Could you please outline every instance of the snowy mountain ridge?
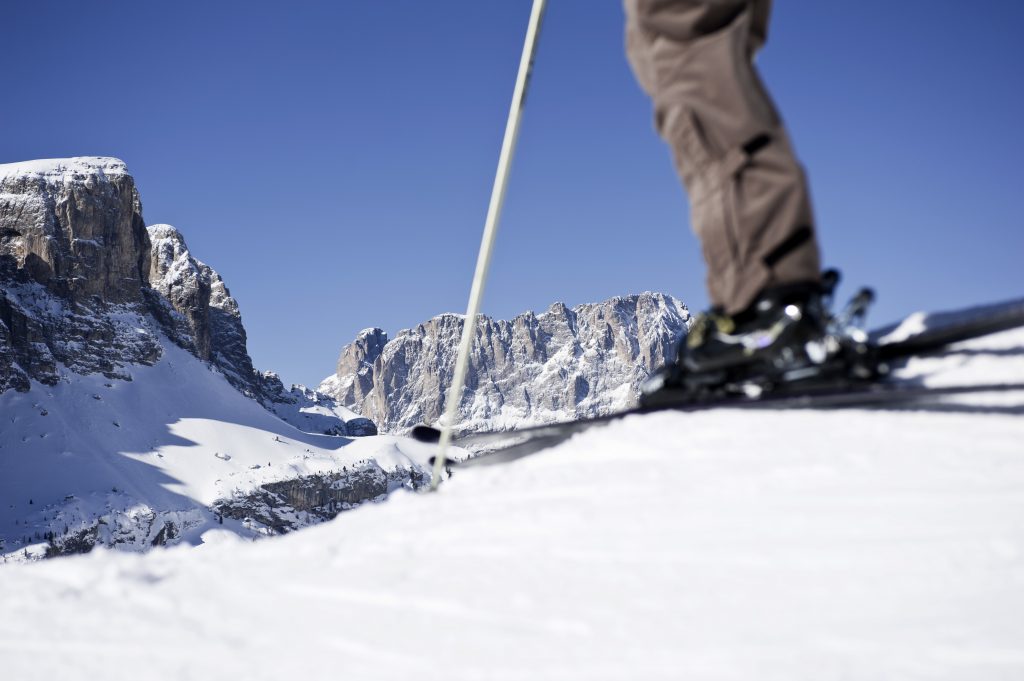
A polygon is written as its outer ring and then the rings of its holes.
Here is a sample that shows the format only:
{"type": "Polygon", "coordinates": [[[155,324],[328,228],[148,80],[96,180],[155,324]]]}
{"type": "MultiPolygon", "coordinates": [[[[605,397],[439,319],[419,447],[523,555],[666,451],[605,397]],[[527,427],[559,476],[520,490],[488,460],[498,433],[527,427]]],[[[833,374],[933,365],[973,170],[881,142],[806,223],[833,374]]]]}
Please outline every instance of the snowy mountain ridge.
{"type": "Polygon", "coordinates": [[[122,160],[110,157],[87,156],[66,158],[42,159],[0,164],[0,180],[12,177],[40,179],[55,184],[63,185],[70,181],[81,180],[91,177],[107,178],[128,175],[127,166],[122,160]]]}
{"type": "MultiPolygon", "coordinates": [[[[690,314],[683,302],[665,294],[647,292],[569,308],[558,302],[540,314],[530,311],[507,321],[478,316],[466,387],[460,407],[459,429],[512,428],[532,423],[603,414],[633,404],[641,383],[671,357],[679,340],[686,332],[690,314]]],[[[386,432],[400,432],[420,423],[436,423],[442,415],[465,319],[463,315],[441,314],[413,328],[402,330],[391,340],[381,328],[366,329],[342,349],[335,374],[324,380],[317,389],[375,422],[386,432]]]]}
{"type": "Polygon", "coordinates": [[[332,403],[329,397],[298,386],[286,391],[276,374],[256,372],[249,357],[239,309],[219,274],[191,255],[180,232],[168,225],[144,226],[140,196],[123,161],[102,157],[63,158],[0,165],[0,359],[0,389],[28,390],[30,379],[53,386],[64,371],[80,374],[98,372],[112,379],[129,380],[131,365],[153,365],[163,350],[150,328],[133,322],[134,315],[152,316],[165,336],[217,367],[236,388],[300,428],[339,434],[371,434],[375,427],[365,419],[356,417],[348,428],[344,422],[356,415],[332,403]]]}

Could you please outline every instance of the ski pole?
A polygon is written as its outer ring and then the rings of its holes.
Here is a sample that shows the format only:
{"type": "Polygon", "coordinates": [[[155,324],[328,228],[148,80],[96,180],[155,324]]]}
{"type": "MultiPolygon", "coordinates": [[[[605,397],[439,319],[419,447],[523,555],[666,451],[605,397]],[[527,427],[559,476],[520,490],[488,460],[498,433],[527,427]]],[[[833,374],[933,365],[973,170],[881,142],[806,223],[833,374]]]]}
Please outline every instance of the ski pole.
{"type": "Polygon", "coordinates": [[[464,388],[465,377],[475,330],[475,320],[479,310],[489,269],[492,252],[505,195],[510,169],[520,125],[527,89],[537,45],[546,0],[534,0],[528,26],[519,68],[491,195],[463,328],[454,374],[446,399],[444,416],[441,422],[441,435],[433,469],[430,490],[436,490],[446,461],[447,450],[451,443],[452,432],[464,388]]]}

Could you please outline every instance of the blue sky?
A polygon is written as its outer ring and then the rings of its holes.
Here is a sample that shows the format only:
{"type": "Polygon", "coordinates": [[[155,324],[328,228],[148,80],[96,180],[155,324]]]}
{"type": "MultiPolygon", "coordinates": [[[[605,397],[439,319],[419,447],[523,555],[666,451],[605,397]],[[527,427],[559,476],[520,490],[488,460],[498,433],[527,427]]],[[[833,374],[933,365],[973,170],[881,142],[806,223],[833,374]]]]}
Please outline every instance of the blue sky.
{"type": "MultiPolygon", "coordinates": [[[[392,333],[444,311],[464,310],[529,10],[530,0],[397,0],[390,2],[46,2],[9,4],[0,30],[5,56],[0,162],[78,155],[109,155],[124,159],[138,182],[147,223],[168,222],[182,230],[194,254],[220,272],[240,304],[256,366],[278,371],[285,380],[313,384],[332,372],[339,348],[364,327],[379,326],[392,333]]],[[[1024,3],[992,0],[975,2],[776,0],[769,41],[758,62],[809,171],[826,263],[843,268],[848,286],[871,283],[880,294],[873,321],[880,324],[917,309],[935,309],[1024,295],[1021,201],[1024,196],[1024,41],[1024,3]]],[[[699,248],[690,231],[687,205],[666,150],[652,130],[649,104],[635,84],[622,52],[622,8],[617,0],[550,0],[483,311],[504,318],[561,300],[571,305],[644,290],[666,290],[698,309],[706,305],[699,248]]]]}

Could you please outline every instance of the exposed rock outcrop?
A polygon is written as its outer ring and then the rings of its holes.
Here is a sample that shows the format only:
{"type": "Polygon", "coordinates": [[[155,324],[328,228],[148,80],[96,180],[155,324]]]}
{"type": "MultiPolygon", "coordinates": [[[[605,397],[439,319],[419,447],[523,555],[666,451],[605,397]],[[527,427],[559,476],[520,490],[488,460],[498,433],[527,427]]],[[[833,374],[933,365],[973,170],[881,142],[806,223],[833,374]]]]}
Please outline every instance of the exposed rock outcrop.
{"type": "Polygon", "coordinates": [[[374,461],[368,461],[332,473],[264,484],[247,494],[218,502],[212,510],[221,516],[250,523],[257,523],[266,534],[283,534],[308,525],[333,519],[340,513],[366,502],[380,500],[398,489],[418,490],[427,483],[428,477],[418,468],[397,468],[385,470],[374,461]]]}
{"type": "Polygon", "coordinates": [[[122,162],[115,159],[90,157],[38,161],[0,165],[0,390],[28,390],[32,379],[52,386],[59,378],[59,366],[78,373],[102,373],[111,378],[129,379],[131,364],[153,364],[160,356],[157,325],[147,318],[151,300],[148,294],[149,244],[141,213],[141,203],[133,181],[122,162]]]}
{"type": "Polygon", "coordinates": [[[123,162],[112,158],[82,157],[0,165],[0,253],[11,258],[16,269],[23,270],[29,278],[68,300],[81,303],[94,296],[108,303],[142,302],[148,267],[149,251],[138,192],[123,162]]]}
{"type": "MultiPolygon", "coordinates": [[[[460,430],[512,427],[534,422],[601,414],[629,405],[635,400],[641,383],[671,356],[680,337],[685,334],[690,312],[680,301],[661,293],[644,293],[570,308],[558,302],[539,316],[531,311],[504,322],[478,316],[466,387],[461,404],[460,430]]],[[[434,423],[440,419],[451,381],[464,317],[446,313],[398,334],[390,341],[381,329],[367,329],[341,351],[336,374],[325,380],[318,388],[389,431],[401,431],[421,422],[434,423]]]]}
{"type": "Polygon", "coordinates": [[[246,347],[247,340],[237,302],[233,299],[219,274],[210,267],[192,256],[181,233],[170,225],[159,224],[147,227],[151,246],[149,281],[152,288],[162,295],[184,319],[197,356],[212,363],[219,368],[236,388],[254,397],[262,396],[260,376],[254,369],[246,347]]]}
{"type": "Polygon", "coordinates": [[[369,328],[360,332],[354,342],[344,347],[337,363],[335,374],[324,381],[322,388],[342,404],[349,405],[358,405],[363,403],[374,389],[374,366],[388,341],[387,333],[377,328],[369,328]]]}

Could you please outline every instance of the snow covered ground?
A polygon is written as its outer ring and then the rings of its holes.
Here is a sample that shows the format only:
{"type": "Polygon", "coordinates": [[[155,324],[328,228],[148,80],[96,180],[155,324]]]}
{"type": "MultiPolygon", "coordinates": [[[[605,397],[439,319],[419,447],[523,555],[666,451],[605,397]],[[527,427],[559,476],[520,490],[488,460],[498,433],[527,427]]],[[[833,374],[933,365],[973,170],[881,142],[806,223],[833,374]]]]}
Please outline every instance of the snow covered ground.
{"type": "MultiPolygon", "coordinates": [[[[242,495],[265,483],[336,471],[372,460],[385,470],[412,469],[424,464],[429,454],[405,439],[390,437],[349,438],[303,433],[281,420],[231,386],[222,374],[164,338],[162,358],[153,366],[131,366],[132,381],[69,373],[54,387],[35,383],[28,393],[8,391],[0,395],[0,563],[45,553],[49,531],[61,538],[95,527],[99,518],[102,543],[130,550],[147,550],[169,522],[177,540],[196,545],[210,526],[222,526],[210,508],[214,502],[242,495]]],[[[224,526],[246,536],[266,530],[260,527],[224,518],[224,526]]]]}
{"type": "MultiPolygon", "coordinates": [[[[385,504],[363,506],[317,527],[255,543],[218,528],[205,530],[202,545],[135,554],[98,550],[89,555],[0,568],[0,653],[5,679],[274,679],[318,676],[359,679],[1020,679],[1024,677],[1024,400],[1020,393],[946,403],[943,408],[893,410],[667,413],[636,417],[582,434],[557,448],[507,465],[460,471],[435,494],[394,493],[385,504]]],[[[967,344],[944,358],[915,361],[905,371],[938,383],[968,380],[1024,381],[1024,332],[1010,332],[967,344]]],[[[225,428],[246,427],[227,417],[225,428]]],[[[416,446],[396,440],[402,453],[416,446]]],[[[193,437],[174,430],[167,439],[193,437]]],[[[231,452],[247,465],[245,452],[231,452]]]]}

